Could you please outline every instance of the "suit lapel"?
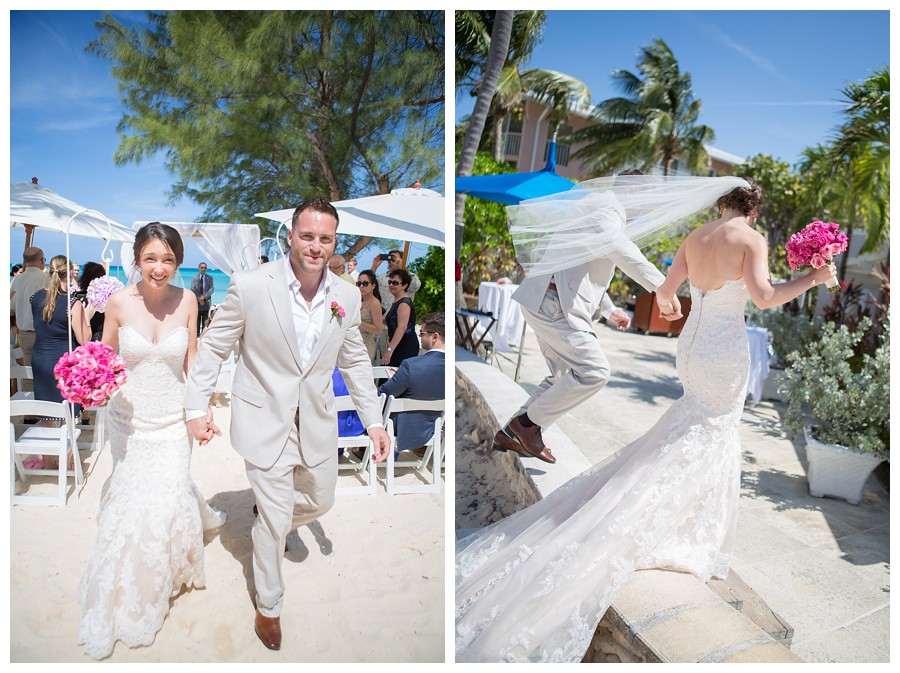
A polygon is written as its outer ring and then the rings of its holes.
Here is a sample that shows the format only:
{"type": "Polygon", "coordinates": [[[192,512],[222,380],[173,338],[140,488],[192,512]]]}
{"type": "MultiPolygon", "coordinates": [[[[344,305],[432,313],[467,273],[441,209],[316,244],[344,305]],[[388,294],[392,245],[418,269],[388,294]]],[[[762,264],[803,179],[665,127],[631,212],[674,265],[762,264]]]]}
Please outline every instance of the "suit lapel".
{"type": "Polygon", "coordinates": [[[270,297],[278,324],[289,347],[292,357],[300,370],[300,356],[297,341],[296,329],[293,318],[292,300],[287,283],[287,270],[283,266],[290,263],[286,257],[280,262],[274,262],[270,264],[271,270],[267,278],[267,284],[270,297]]]}

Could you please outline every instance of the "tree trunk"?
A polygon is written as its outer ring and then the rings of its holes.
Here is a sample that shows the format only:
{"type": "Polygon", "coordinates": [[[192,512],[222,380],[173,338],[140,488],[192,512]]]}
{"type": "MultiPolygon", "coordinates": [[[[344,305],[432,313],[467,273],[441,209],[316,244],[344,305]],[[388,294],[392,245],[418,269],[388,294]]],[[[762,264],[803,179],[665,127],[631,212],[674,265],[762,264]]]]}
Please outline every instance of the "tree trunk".
{"type": "MultiPolygon", "coordinates": [[[[491,37],[491,43],[485,73],[478,90],[476,101],[461,149],[456,176],[470,176],[479,143],[485,126],[487,115],[508,51],[514,12],[510,10],[497,10],[491,37]]],[[[455,257],[459,257],[463,231],[463,217],[466,195],[458,192],[455,199],[455,220],[456,234],[455,257]]]]}
{"type": "Polygon", "coordinates": [[[499,163],[505,160],[503,149],[503,127],[507,114],[498,110],[494,117],[492,147],[492,156],[494,160],[499,163]]]}

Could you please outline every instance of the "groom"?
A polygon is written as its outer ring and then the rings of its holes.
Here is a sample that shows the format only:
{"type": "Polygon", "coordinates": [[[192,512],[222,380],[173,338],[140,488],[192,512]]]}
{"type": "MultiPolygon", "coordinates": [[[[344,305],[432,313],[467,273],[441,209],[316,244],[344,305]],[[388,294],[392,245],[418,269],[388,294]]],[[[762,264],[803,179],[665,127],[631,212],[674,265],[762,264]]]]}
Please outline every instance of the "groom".
{"type": "Polygon", "coordinates": [[[232,387],[231,443],[243,459],[259,512],[252,529],[254,578],[256,590],[255,632],[266,647],[277,651],[281,644],[280,614],[285,590],[281,569],[286,537],[290,531],[317,519],[334,504],[337,469],[337,415],[333,410],[332,375],[337,363],[352,399],[374,445],[374,460],[385,460],[390,443],[383,426],[370,362],[360,334],[360,295],[357,289],[328,271],[327,261],[335,251],[339,213],[326,199],[318,197],[296,208],[289,237],[289,257],[233,276],[227,294],[202,340],[187,382],[185,406],[189,430],[203,445],[219,432],[207,408],[222,362],[239,341],[239,356],[232,387]]]}
{"type": "MultiPolygon", "coordinates": [[[[600,390],[609,380],[609,363],[599,344],[593,328],[593,316],[598,311],[622,330],[628,329],[631,319],[608,298],[607,289],[617,267],[651,293],[664,282],[665,277],[640,251],[634,243],[624,238],[621,245],[605,256],[550,274],[526,277],[512,297],[521,304],[524,316],[536,335],[540,349],[550,369],[550,373],[508,423],[494,436],[493,449],[500,451],[513,451],[525,457],[535,457],[548,463],[557,462],[551,451],[543,442],[541,430],[552,424],[562,415],[600,390]]],[[[681,317],[680,305],[675,297],[675,313],[665,316],[669,321],[681,317]]],[[[634,169],[621,175],[641,174],[634,169]]]]}

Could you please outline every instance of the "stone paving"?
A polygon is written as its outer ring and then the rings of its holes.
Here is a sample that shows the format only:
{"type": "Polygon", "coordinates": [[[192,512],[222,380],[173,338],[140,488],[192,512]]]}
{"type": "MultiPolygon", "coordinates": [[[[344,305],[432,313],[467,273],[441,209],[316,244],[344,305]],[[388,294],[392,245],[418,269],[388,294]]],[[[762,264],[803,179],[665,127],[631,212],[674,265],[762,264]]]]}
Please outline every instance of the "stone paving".
{"type": "MultiPolygon", "coordinates": [[[[890,662],[889,621],[890,587],[889,493],[872,476],[867,483],[862,502],[855,507],[842,500],[813,498],[807,488],[805,446],[801,437],[791,441],[781,424],[784,404],[765,399],[754,407],[745,407],[740,430],[743,458],[740,514],[733,568],[794,630],[791,650],[809,662],[890,662]]],[[[681,392],[675,369],[676,338],[619,332],[601,323],[595,329],[612,367],[610,383],[592,398],[562,417],[555,425],[573,441],[591,463],[603,459],[646,431],[681,392]]],[[[526,335],[519,384],[530,393],[548,371],[531,330],[526,335]]],[[[498,353],[494,364],[511,378],[515,373],[517,353],[498,353]]]]}

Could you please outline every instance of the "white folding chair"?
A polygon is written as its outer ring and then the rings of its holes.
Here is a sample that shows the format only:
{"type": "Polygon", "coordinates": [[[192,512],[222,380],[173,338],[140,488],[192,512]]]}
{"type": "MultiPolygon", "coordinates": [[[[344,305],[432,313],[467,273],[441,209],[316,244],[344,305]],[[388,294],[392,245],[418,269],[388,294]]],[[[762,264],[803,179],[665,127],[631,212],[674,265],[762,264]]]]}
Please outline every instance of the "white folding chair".
{"type": "Polygon", "coordinates": [[[15,380],[16,388],[16,392],[11,396],[11,400],[34,400],[34,395],[33,390],[26,391],[24,384],[25,380],[33,380],[33,373],[31,367],[18,364],[10,364],[10,380],[15,380]]]}
{"type": "Polygon", "coordinates": [[[387,379],[391,377],[396,370],[396,367],[382,366],[372,366],[373,374],[373,379],[376,380],[383,379],[387,379]]]}
{"type": "Polygon", "coordinates": [[[389,396],[385,405],[383,417],[389,435],[392,441],[392,446],[386,462],[386,487],[388,495],[403,493],[441,492],[441,465],[443,460],[442,443],[442,435],[445,413],[445,400],[420,400],[408,398],[396,398],[389,396]],[[396,445],[396,436],[393,422],[389,415],[408,411],[440,411],[440,416],[434,421],[434,432],[430,440],[425,445],[426,450],[423,456],[414,460],[395,460],[393,450],[396,445]],[[394,470],[398,468],[412,467],[428,482],[419,484],[405,485],[396,485],[394,470]],[[426,473],[426,469],[431,459],[431,471],[430,478],[426,473]]]}
{"type": "MultiPolygon", "coordinates": [[[[344,463],[338,462],[338,472],[345,471],[355,472],[354,477],[361,479],[363,474],[368,472],[367,478],[364,484],[356,486],[338,486],[335,492],[339,494],[357,494],[362,493],[374,496],[377,494],[377,483],[376,464],[372,459],[373,443],[365,433],[357,436],[347,437],[338,437],[338,448],[344,448],[344,455],[349,462],[344,463]],[[362,460],[356,461],[354,456],[350,453],[349,448],[364,448],[364,454],[362,460]]],[[[334,412],[347,411],[355,411],[356,409],[349,395],[335,397],[334,412]]],[[[382,394],[379,396],[380,410],[383,411],[386,399],[386,395],[382,394]]]]}
{"type": "Polygon", "coordinates": [[[67,477],[74,476],[76,499],[84,478],[80,457],[77,448],[77,438],[80,432],[74,425],[71,406],[67,403],[30,400],[10,400],[10,454],[11,504],[30,504],[66,505],[67,477]],[[20,481],[27,486],[29,475],[57,475],[59,488],[57,496],[15,495],[16,474],[20,475],[20,481]],[[21,416],[39,416],[63,419],[60,427],[27,426],[17,438],[17,426],[11,419],[21,416]],[[58,458],[58,468],[25,468],[20,455],[52,455],[58,458]],[[74,470],[66,469],[70,455],[73,461],[74,470]]]}

